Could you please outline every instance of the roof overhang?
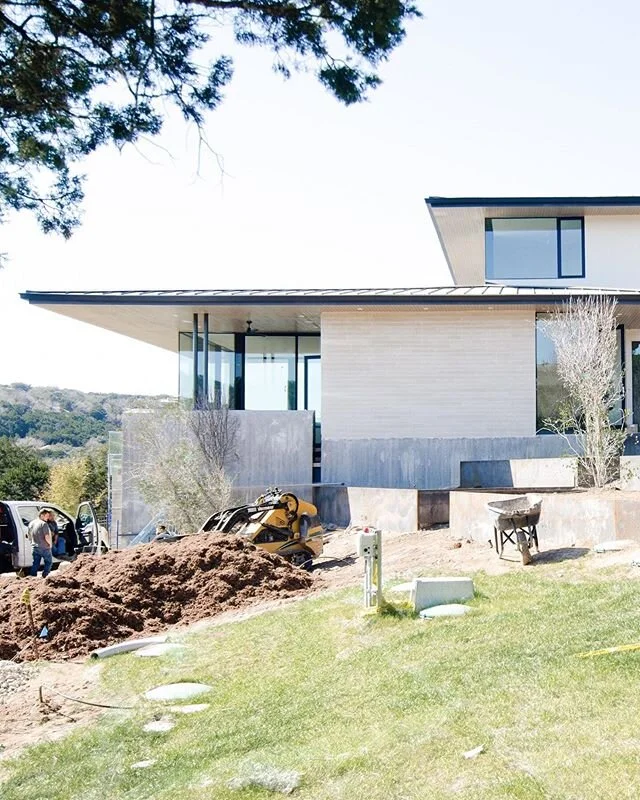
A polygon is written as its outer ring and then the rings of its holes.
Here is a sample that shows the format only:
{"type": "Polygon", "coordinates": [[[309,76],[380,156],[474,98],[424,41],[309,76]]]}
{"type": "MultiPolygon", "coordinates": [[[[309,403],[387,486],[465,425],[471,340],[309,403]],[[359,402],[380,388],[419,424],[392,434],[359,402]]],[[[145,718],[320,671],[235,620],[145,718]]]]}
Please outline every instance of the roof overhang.
{"type": "Polygon", "coordinates": [[[504,198],[460,197],[456,198],[430,197],[425,199],[455,284],[475,284],[483,282],[485,274],[484,253],[485,218],[558,216],[640,215],[640,197],[636,196],[618,197],[522,197],[504,198]]]}
{"type": "Polygon", "coordinates": [[[355,315],[361,312],[420,312],[432,309],[461,309],[526,308],[541,312],[549,311],[573,297],[602,295],[614,297],[619,303],[621,323],[640,330],[640,292],[611,289],[522,287],[488,285],[468,287],[438,287],[403,289],[324,290],[290,290],[163,292],[25,292],[20,296],[31,304],[98,327],[172,351],[178,351],[178,332],[192,330],[194,314],[209,314],[209,330],[213,332],[244,333],[249,319],[253,331],[260,333],[320,333],[321,315],[327,312],[340,312],[355,315]]]}

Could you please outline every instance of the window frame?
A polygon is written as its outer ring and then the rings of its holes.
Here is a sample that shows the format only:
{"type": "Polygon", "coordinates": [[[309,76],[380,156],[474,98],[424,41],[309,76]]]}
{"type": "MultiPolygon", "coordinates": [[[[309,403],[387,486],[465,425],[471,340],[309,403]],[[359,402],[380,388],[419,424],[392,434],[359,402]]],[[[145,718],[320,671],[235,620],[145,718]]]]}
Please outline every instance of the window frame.
{"type": "Polygon", "coordinates": [[[550,280],[554,278],[532,277],[528,278],[496,277],[488,278],[487,273],[488,260],[487,233],[493,233],[492,224],[494,220],[522,220],[545,219],[554,219],[556,223],[556,253],[557,271],[556,278],[560,280],[571,279],[584,279],[586,275],[586,257],[584,216],[574,216],[547,217],[541,216],[533,217],[529,216],[525,217],[520,216],[508,217],[485,217],[485,261],[484,266],[485,280],[496,281],[502,281],[515,280],[519,281],[530,280],[550,280]],[[563,274],[562,267],[562,258],[561,235],[563,221],[579,221],[581,237],[581,274],[563,274]]]}

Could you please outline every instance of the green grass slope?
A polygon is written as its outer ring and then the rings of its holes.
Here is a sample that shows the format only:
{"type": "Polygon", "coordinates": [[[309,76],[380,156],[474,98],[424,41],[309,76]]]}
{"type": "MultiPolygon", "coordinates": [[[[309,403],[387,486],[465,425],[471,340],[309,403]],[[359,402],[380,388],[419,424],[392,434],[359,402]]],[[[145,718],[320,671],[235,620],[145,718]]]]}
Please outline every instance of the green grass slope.
{"type": "Polygon", "coordinates": [[[139,659],[129,654],[104,662],[102,698],[135,696],[160,683],[203,680],[214,688],[205,699],[211,706],[201,714],[175,715],[176,727],[166,734],[143,733],[142,725],[165,710],[144,701],[64,740],[36,747],[12,764],[8,781],[0,789],[3,800],[137,799],[176,800],[196,798],[254,800],[278,796],[263,788],[231,789],[228,783],[251,764],[301,773],[300,785],[292,795],[303,800],[405,800],[462,797],[468,800],[563,798],[637,798],[640,794],[640,651],[581,660],[575,654],[589,649],[640,640],[640,583],[605,574],[567,579],[563,564],[495,577],[477,576],[473,615],[433,621],[365,614],[356,590],[310,598],[253,618],[185,636],[185,649],[162,659],[139,659]],[[486,751],[472,760],[462,754],[480,744],[486,751]],[[131,769],[132,763],[156,758],[148,769],[131,769]]]}

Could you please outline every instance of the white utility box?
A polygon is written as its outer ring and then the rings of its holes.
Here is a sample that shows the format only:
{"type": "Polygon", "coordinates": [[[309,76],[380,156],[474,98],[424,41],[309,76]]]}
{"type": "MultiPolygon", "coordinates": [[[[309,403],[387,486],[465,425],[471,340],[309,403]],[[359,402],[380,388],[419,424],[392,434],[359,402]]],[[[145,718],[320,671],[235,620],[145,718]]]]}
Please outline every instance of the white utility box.
{"type": "Polygon", "coordinates": [[[358,534],[357,545],[357,552],[360,557],[371,557],[375,554],[376,538],[376,532],[362,532],[358,534]]]}
{"type": "Polygon", "coordinates": [[[414,587],[411,593],[411,601],[417,612],[434,606],[453,603],[474,598],[473,582],[471,578],[461,577],[435,577],[433,578],[417,578],[414,583],[414,587]]]}

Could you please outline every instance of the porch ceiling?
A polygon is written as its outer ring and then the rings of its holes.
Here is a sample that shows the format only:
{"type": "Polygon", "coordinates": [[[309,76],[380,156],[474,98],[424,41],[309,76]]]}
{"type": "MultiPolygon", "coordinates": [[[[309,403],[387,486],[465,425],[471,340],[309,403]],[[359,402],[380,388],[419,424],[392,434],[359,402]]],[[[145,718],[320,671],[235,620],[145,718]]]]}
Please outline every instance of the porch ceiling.
{"type": "Polygon", "coordinates": [[[36,306],[174,352],[178,349],[178,331],[192,331],[193,313],[209,315],[209,331],[216,332],[243,333],[250,319],[253,331],[260,333],[320,333],[321,314],[328,312],[356,315],[369,312],[392,314],[451,310],[459,314],[463,307],[470,313],[503,309],[549,312],[570,297],[606,294],[617,297],[619,320],[625,327],[640,329],[640,292],[607,290],[546,288],[540,287],[479,286],[475,287],[434,287],[419,289],[362,290],[289,294],[282,289],[271,292],[203,294],[201,300],[192,293],[181,299],[170,293],[74,293],[49,295],[29,291],[21,296],[36,306]]]}
{"type": "Polygon", "coordinates": [[[107,305],[57,304],[38,304],[41,308],[172,351],[178,351],[178,332],[192,330],[194,314],[209,313],[209,331],[216,332],[243,333],[247,327],[247,321],[251,320],[252,330],[262,333],[289,332],[294,333],[320,333],[320,309],[304,306],[271,307],[237,306],[157,305],[107,305]]]}

